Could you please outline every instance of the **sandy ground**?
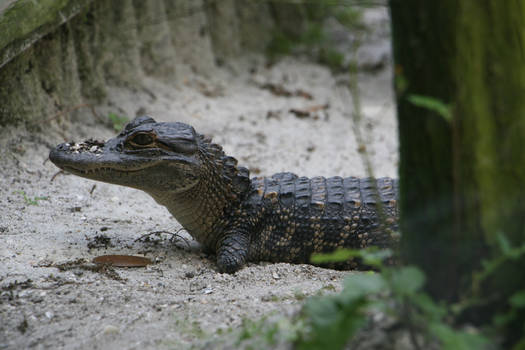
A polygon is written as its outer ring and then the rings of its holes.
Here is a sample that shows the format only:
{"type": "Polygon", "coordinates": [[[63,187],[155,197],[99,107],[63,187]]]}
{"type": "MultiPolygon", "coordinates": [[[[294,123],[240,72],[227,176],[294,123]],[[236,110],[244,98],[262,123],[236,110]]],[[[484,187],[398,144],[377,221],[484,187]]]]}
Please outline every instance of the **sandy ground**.
{"type": "MultiPolygon", "coordinates": [[[[167,211],[142,192],[61,174],[53,178],[58,170],[47,158],[50,148],[66,139],[79,141],[91,137],[102,139],[112,137],[115,132],[87,112],[75,124],[59,118],[45,124],[40,132],[29,132],[24,128],[7,127],[0,131],[0,349],[44,348],[89,349],[174,349],[191,347],[210,347],[218,333],[237,329],[244,318],[255,320],[272,313],[290,314],[298,310],[304,297],[339,290],[343,278],[350,273],[303,265],[252,263],[234,275],[218,274],[212,257],[205,256],[185,232],[180,233],[189,243],[166,234],[135,241],[146,233],[161,230],[177,231],[180,227],[167,211]],[[91,269],[90,259],[102,254],[124,254],[145,255],[156,262],[147,268],[115,269],[116,274],[91,269]]],[[[105,116],[111,112],[131,118],[144,112],[161,121],[181,121],[193,125],[197,131],[210,135],[254,175],[269,175],[282,170],[308,176],[366,176],[360,151],[364,150],[371,158],[375,176],[397,176],[397,138],[390,79],[391,73],[388,67],[376,73],[359,75],[364,118],[359,125],[366,144],[356,142],[350,102],[339,82],[348,78],[335,76],[323,66],[288,58],[268,68],[257,56],[236,62],[235,70],[224,68],[211,77],[188,76],[171,85],[145,79],[142,89],[111,88],[109,105],[95,107],[98,115],[105,116]],[[277,96],[263,86],[268,83],[277,84],[292,92],[301,91],[296,97],[277,96]],[[298,117],[291,109],[318,111],[298,117]]]]}

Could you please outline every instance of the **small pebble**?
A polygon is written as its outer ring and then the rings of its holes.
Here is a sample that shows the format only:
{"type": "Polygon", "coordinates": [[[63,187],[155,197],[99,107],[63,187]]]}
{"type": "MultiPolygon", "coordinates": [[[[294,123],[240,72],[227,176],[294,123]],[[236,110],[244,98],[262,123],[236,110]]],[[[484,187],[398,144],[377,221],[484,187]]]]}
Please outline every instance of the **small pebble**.
{"type": "Polygon", "coordinates": [[[119,328],[113,325],[106,325],[104,328],[103,333],[106,334],[118,334],[119,332],[119,328]]]}

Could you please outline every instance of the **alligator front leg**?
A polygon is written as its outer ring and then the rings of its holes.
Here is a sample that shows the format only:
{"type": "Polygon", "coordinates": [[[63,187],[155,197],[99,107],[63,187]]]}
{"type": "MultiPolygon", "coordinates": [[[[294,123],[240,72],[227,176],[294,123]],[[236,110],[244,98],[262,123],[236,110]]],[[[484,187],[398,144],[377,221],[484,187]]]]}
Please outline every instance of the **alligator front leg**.
{"type": "Polygon", "coordinates": [[[217,248],[217,264],[220,271],[226,273],[234,273],[246,264],[249,246],[249,240],[246,234],[236,231],[228,232],[218,243],[217,248]]]}

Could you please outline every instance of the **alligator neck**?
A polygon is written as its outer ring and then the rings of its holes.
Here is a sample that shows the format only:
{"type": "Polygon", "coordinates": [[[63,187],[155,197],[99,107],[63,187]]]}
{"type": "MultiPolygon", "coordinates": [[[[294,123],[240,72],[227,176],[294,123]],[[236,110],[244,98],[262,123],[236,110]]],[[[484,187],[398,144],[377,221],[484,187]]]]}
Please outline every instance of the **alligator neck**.
{"type": "Polygon", "coordinates": [[[226,188],[223,184],[211,184],[207,181],[200,181],[196,186],[182,193],[149,193],[159,204],[164,205],[175,218],[188,232],[191,236],[207,249],[215,251],[216,243],[220,236],[225,224],[224,214],[232,208],[232,199],[226,188]]]}
{"type": "Polygon", "coordinates": [[[160,204],[165,206],[181,225],[187,230],[189,234],[208,250],[215,252],[217,242],[222,238],[222,234],[227,223],[231,212],[239,207],[242,199],[250,189],[249,171],[243,167],[237,167],[237,160],[224,154],[221,147],[203,138],[200,153],[200,158],[202,165],[198,176],[199,182],[191,188],[183,192],[177,193],[168,191],[162,192],[149,192],[152,197],[160,204]]]}

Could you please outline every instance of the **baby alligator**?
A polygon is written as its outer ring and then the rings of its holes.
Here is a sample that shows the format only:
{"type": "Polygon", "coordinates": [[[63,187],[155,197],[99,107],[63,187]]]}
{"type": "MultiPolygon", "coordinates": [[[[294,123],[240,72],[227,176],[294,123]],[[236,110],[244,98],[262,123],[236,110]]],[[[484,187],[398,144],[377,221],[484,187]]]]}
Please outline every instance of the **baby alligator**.
{"type": "MultiPolygon", "coordinates": [[[[225,154],[221,147],[183,123],[159,123],[145,115],[130,122],[117,137],[104,142],[90,140],[79,144],[63,143],[50,152],[51,161],[65,171],[86,178],[131,187],[145,191],[160,204],[165,206],[178,221],[208,252],[216,254],[219,271],[233,273],[247,262],[269,261],[276,262],[309,263],[312,253],[332,252],[338,248],[363,248],[368,246],[389,247],[397,240],[392,233],[397,230],[398,209],[396,201],[398,190],[397,180],[347,177],[321,177],[307,178],[286,172],[267,177],[249,178],[249,170],[237,165],[237,160],[225,154]]],[[[357,268],[357,261],[348,261],[335,267],[342,268],[357,268]]]]}

